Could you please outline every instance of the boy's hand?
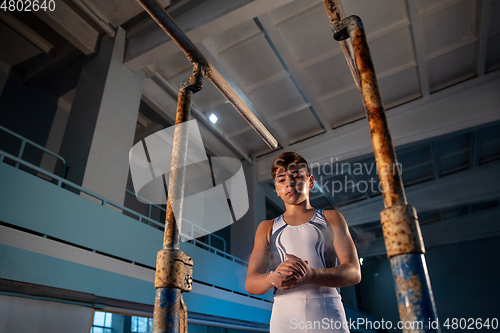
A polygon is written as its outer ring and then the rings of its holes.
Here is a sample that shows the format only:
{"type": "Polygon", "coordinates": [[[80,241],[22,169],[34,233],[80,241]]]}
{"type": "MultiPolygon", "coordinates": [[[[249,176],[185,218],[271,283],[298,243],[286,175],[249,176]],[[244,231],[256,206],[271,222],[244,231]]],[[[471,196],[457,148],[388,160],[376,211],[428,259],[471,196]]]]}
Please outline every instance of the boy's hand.
{"type": "Polygon", "coordinates": [[[306,259],[305,261],[298,257],[294,255],[290,254],[286,254],[287,260],[281,263],[276,270],[275,274],[279,274],[281,275],[280,279],[275,282],[275,286],[279,289],[285,290],[289,289],[293,289],[302,285],[309,283],[314,275],[313,269],[308,265],[308,261],[306,259]]]}

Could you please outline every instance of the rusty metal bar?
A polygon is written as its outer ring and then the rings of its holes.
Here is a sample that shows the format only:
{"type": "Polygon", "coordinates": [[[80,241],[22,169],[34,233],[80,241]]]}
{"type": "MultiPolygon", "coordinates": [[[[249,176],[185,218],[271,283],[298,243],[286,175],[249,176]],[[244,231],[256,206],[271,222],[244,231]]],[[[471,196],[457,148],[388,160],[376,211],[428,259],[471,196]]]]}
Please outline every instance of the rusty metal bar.
{"type": "MultiPolygon", "coordinates": [[[[353,55],[351,51],[352,47],[352,42],[348,39],[339,41],[341,47],[358,91],[362,94],[359,73],[356,67],[355,61],[353,55]]],[[[330,27],[333,32],[335,28],[339,21],[343,20],[344,18],[341,8],[337,0],[323,0],[323,3],[330,21],[330,27]]]]}
{"type": "MultiPolygon", "coordinates": [[[[155,286],[156,290],[153,320],[153,333],[182,333],[187,332],[187,310],[182,297],[182,291],[192,291],[192,259],[180,250],[182,217],[187,154],[188,144],[188,126],[176,126],[174,131],[171,169],[169,178],[163,249],[158,252],[156,265],[155,286]]],[[[190,111],[192,94],[201,90],[203,75],[205,73],[203,64],[195,63],[193,69],[193,76],[182,83],[179,91],[176,115],[176,125],[182,124],[190,119],[190,111]]],[[[164,178],[165,192],[168,186],[164,178]]]]}
{"type": "Polygon", "coordinates": [[[275,149],[278,147],[278,142],[230,86],[207,59],[203,55],[159,3],[155,0],[137,0],[138,2],[181,49],[185,53],[187,57],[193,64],[198,63],[204,67],[204,77],[208,78],[233,106],[247,122],[251,126],[270,148],[275,149]]]}
{"type": "Polygon", "coordinates": [[[390,207],[395,204],[406,205],[406,199],[394,148],[392,142],[378,84],[361,20],[355,16],[351,16],[336,25],[335,39],[340,40],[350,37],[352,43],[357,69],[360,75],[362,94],[370,129],[381,185],[385,207],[390,207]]]}
{"type": "Polygon", "coordinates": [[[351,16],[342,20],[337,20],[334,25],[334,38],[339,41],[351,39],[356,67],[359,73],[362,95],[369,124],[376,162],[382,189],[384,204],[386,208],[381,213],[382,228],[388,257],[390,261],[395,284],[401,321],[406,322],[421,322],[423,325],[409,325],[404,327],[403,332],[407,333],[428,332],[441,332],[437,320],[437,313],[425,260],[425,250],[416,211],[413,207],[407,204],[406,198],[395,151],[390,134],[383,104],[379,89],[375,72],[361,19],[356,16],[351,16]]]}

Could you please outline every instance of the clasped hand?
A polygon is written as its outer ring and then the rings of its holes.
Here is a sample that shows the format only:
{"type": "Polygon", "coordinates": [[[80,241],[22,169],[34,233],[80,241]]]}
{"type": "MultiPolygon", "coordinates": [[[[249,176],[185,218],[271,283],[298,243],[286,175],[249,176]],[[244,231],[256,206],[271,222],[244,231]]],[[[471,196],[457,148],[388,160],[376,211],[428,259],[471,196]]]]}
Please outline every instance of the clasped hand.
{"type": "Polygon", "coordinates": [[[305,261],[298,257],[294,255],[290,254],[285,254],[287,260],[282,262],[276,269],[275,271],[271,271],[269,275],[272,285],[281,290],[293,289],[300,286],[305,284],[310,283],[313,273],[313,269],[308,265],[308,261],[306,259],[305,261]]]}

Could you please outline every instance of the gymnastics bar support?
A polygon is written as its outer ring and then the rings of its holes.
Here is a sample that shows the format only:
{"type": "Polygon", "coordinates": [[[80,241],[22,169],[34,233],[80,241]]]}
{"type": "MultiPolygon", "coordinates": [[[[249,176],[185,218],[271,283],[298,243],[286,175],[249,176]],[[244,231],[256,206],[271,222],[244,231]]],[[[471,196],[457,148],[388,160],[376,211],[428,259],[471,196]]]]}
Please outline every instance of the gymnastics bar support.
{"type": "Polygon", "coordinates": [[[186,55],[189,60],[194,64],[200,64],[204,69],[205,73],[204,77],[208,78],[233,106],[247,122],[258,134],[271,149],[276,149],[278,146],[278,142],[230,86],[221,75],[196,47],[192,42],[160,4],[155,0],[137,0],[138,2],[181,49],[186,55]]]}
{"type": "MultiPolygon", "coordinates": [[[[415,325],[404,326],[403,333],[441,332],[437,321],[437,313],[425,259],[425,249],[415,208],[407,204],[406,198],[394,148],[390,134],[383,104],[361,19],[356,16],[351,16],[342,20],[338,20],[333,24],[334,30],[334,38],[339,41],[350,39],[364,103],[369,124],[383,197],[385,208],[381,213],[381,221],[387,253],[390,262],[396,290],[400,317],[402,322],[421,322],[423,326],[415,325]]],[[[328,13],[330,17],[340,17],[338,6],[332,6],[338,13],[328,13]]]]}
{"type": "MultiPolygon", "coordinates": [[[[187,310],[182,297],[182,292],[188,292],[192,290],[192,272],[193,262],[191,258],[180,250],[182,218],[185,176],[185,167],[187,158],[188,134],[188,126],[176,126],[174,132],[171,169],[169,178],[163,249],[158,252],[156,265],[155,286],[156,291],[155,298],[153,321],[153,333],[187,333],[187,310]],[[174,211],[178,212],[175,216],[174,211]]],[[[179,91],[175,124],[178,125],[189,120],[192,94],[202,90],[202,81],[205,71],[201,64],[195,63],[193,69],[193,76],[182,83],[179,91]]],[[[167,186],[165,178],[163,178],[165,190],[167,195],[167,186]]]]}

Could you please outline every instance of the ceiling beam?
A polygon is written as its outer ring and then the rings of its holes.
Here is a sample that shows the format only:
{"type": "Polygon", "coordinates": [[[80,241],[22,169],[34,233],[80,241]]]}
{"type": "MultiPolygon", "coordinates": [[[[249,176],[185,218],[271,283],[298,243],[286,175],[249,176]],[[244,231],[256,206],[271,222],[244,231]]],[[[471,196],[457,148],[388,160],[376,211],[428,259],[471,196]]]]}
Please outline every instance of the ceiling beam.
{"type": "Polygon", "coordinates": [[[5,23],[22,36],[38,48],[45,53],[49,53],[54,47],[54,45],[41,36],[36,32],[19,20],[13,15],[7,11],[1,10],[0,13],[0,20],[5,23]]]}
{"type": "MultiPolygon", "coordinates": [[[[379,81],[387,77],[400,73],[409,69],[418,66],[413,60],[409,62],[377,74],[377,80],[379,81]]],[[[322,103],[331,99],[337,96],[344,94],[353,90],[358,89],[352,80],[352,84],[344,87],[344,88],[326,94],[318,97],[317,100],[322,103]]],[[[386,104],[385,107],[387,109],[389,108],[386,104]]],[[[343,55],[341,52],[338,56],[343,55]]]]}
{"type": "Polygon", "coordinates": [[[411,0],[407,0],[407,5],[411,24],[411,28],[413,39],[413,43],[415,50],[416,60],[417,60],[420,83],[422,94],[425,97],[430,95],[429,81],[427,67],[425,51],[425,38],[424,33],[423,24],[419,15],[419,6],[417,1],[411,0]]]}
{"type": "MultiPolygon", "coordinates": [[[[431,138],[437,136],[500,120],[500,114],[497,109],[500,104],[500,70],[467,81],[435,93],[426,98],[422,98],[391,109],[386,112],[394,147],[431,138]]],[[[336,129],[290,146],[287,150],[296,152],[304,156],[309,163],[317,163],[321,165],[336,160],[340,161],[374,153],[366,118],[361,120],[342,126],[336,129]]],[[[282,151],[277,151],[257,158],[258,178],[259,183],[269,182],[271,179],[267,171],[268,167],[272,162],[282,151]]]]}
{"type": "Polygon", "coordinates": [[[489,24],[491,5],[491,0],[481,0],[479,3],[479,9],[480,7],[478,18],[478,34],[479,38],[477,57],[477,72],[478,76],[485,74],[486,61],[487,45],[489,33],[489,24]]]}
{"type": "MultiPolygon", "coordinates": [[[[305,83],[306,82],[303,72],[299,67],[298,63],[292,55],[285,42],[276,29],[274,24],[268,14],[260,16],[254,20],[259,28],[265,35],[268,43],[284,68],[286,72],[288,72],[293,83],[299,92],[305,103],[311,105],[310,108],[319,125],[326,131],[332,130],[332,127],[324,110],[318,102],[316,97],[309,88],[310,85],[305,83]]],[[[332,43],[335,42],[332,37],[332,43]]]]}
{"type": "MultiPolygon", "coordinates": [[[[410,25],[410,21],[404,19],[393,24],[376,31],[372,32],[367,32],[367,39],[371,44],[375,41],[381,38],[387,38],[386,36],[391,33],[398,30],[410,25]]],[[[344,56],[342,49],[338,48],[339,49],[332,49],[332,51],[328,53],[321,54],[317,56],[304,61],[298,64],[298,66],[301,70],[307,68],[311,67],[320,63],[326,60],[331,59],[335,57],[341,55],[343,58],[344,56]]],[[[336,42],[333,38],[332,36],[332,42],[336,42]]],[[[276,28],[279,25],[275,25],[276,28]]],[[[354,80],[353,83],[354,86],[354,80]]]]}
{"type": "Polygon", "coordinates": [[[464,0],[446,0],[444,1],[438,1],[440,2],[435,1],[428,3],[431,4],[428,9],[422,12],[422,17],[426,17],[438,13],[458,4],[459,3],[464,2],[464,0]]]}
{"type": "Polygon", "coordinates": [[[37,57],[33,57],[27,61],[30,62],[29,70],[23,73],[23,82],[28,85],[38,82],[49,75],[67,64],[81,55],[81,52],[72,45],[68,43],[57,48],[54,55],[43,54],[37,57]]]}
{"type": "MultiPolygon", "coordinates": [[[[196,7],[178,17],[174,17],[175,21],[186,33],[189,38],[196,44],[212,36],[232,28],[242,23],[269,11],[292,1],[292,0],[212,0],[203,2],[196,7]]],[[[128,46],[125,57],[124,64],[134,72],[152,63],[162,60],[175,53],[179,50],[177,45],[167,36],[165,32],[155,25],[149,25],[129,36],[128,37],[128,46]]]]}
{"type": "Polygon", "coordinates": [[[113,39],[116,35],[116,31],[111,27],[109,19],[105,18],[103,14],[102,16],[96,14],[96,9],[90,4],[84,0],[72,0],[84,13],[96,23],[113,39]]]}
{"type": "Polygon", "coordinates": [[[82,51],[85,55],[89,55],[95,53],[96,48],[99,37],[99,33],[90,25],[67,5],[64,1],[60,0],[56,2],[57,6],[57,10],[51,11],[37,11],[36,15],[62,36],[76,47],[82,51]]]}

